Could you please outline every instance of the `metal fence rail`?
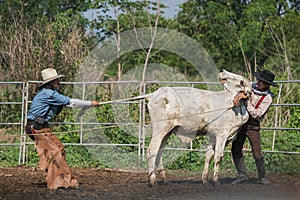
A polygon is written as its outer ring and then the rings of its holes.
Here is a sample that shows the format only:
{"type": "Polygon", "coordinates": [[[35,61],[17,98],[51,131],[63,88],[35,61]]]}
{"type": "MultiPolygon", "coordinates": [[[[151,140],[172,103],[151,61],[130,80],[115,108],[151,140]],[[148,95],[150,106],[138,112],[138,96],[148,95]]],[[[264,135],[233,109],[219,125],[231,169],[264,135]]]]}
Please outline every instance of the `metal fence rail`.
{"type": "MultiPolygon", "coordinates": [[[[33,144],[32,141],[28,140],[24,132],[24,128],[26,121],[27,113],[31,103],[31,99],[29,99],[30,93],[29,88],[41,82],[39,81],[30,81],[28,82],[0,82],[0,89],[11,86],[12,87],[20,87],[19,91],[21,99],[20,101],[12,100],[5,101],[0,90],[0,115],[5,106],[12,105],[20,105],[21,107],[20,112],[14,114],[18,115],[19,121],[10,121],[8,122],[1,117],[0,124],[0,128],[10,126],[15,126],[19,127],[20,135],[20,141],[13,143],[0,143],[0,146],[19,146],[19,164],[24,164],[26,160],[26,147],[33,144]]],[[[90,122],[84,122],[82,119],[78,122],[51,122],[51,124],[64,125],[75,125],[79,127],[80,141],[77,143],[65,143],[65,145],[82,146],[130,146],[138,148],[137,156],[143,159],[145,156],[145,149],[147,148],[145,144],[146,136],[146,131],[149,130],[150,126],[145,124],[145,112],[143,100],[132,102],[127,101],[118,103],[131,104],[133,103],[139,106],[139,121],[134,125],[138,127],[138,142],[135,144],[122,144],[100,143],[87,143],[83,141],[83,135],[85,131],[84,126],[88,125],[103,126],[127,126],[131,124],[112,123],[90,122]]],[[[197,85],[206,84],[204,85],[220,84],[215,82],[165,82],[151,81],[142,84],[138,81],[105,81],[101,82],[64,82],[60,83],[74,87],[80,87],[81,92],[81,96],[76,98],[86,99],[88,95],[87,88],[91,86],[110,86],[114,85],[115,86],[127,84],[134,84],[138,87],[139,95],[150,93],[146,91],[147,85],[156,84],[161,86],[166,85],[170,85],[174,86],[179,85],[186,85],[190,87],[194,87],[197,85]]],[[[273,131],[272,146],[271,150],[262,150],[268,153],[291,154],[300,154],[300,151],[280,151],[275,149],[276,138],[279,131],[299,131],[300,127],[295,128],[285,127],[278,127],[278,108],[294,106],[299,107],[300,103],[288,104],[281,104],[280,101],[283,83],[284,84],[294,83],[299,84],[300,80],[293,81],[277,81],[279,84],[279,90],[276,96],[277,98],[272,105],[275,107],[275,118],[274,127],[262,127],[261,131],[273,131]]],[[[191,141],[189,148],[168,148],[174,150],[198,151],[202,152],[206,150],[194,148],[191,141]]]]}

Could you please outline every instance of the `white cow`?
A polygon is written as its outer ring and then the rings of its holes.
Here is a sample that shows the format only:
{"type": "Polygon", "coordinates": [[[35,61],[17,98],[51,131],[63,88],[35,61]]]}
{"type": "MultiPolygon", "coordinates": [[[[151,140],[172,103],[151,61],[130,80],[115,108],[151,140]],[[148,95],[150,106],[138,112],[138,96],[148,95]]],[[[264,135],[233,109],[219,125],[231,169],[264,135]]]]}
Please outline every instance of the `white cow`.
{"type": "Polygon", "coordinates": [[[207,149],[204,169],[202,175],[203,184],[208,183],[208,172],[210,160],[214,157],[214,171],[213,180],[215,184],[219,184],[218,177],[220,164],[226,143],[234,139],[238,129],[249,119],[244,104],[240,103],[240,98],[248,98],[251,93],[251,86],[248,80],[242,76],[238,75],[222,70],[219,74],[219,79],[223,84],[225,90],[219,91],[209,91],[186,87],[163,87],[152,93],[148,97],[148,108],[153,130],[152,137],[147,153],[149,176],[148,182],[151,186],[156,183],[155,168],[156,166],[165,181],[165,172],[162,163],[162,153],[169,137],[172,133],[177,135],[185,142],[191,141],[196,135],[203,134],[208,136],[210,141],[207,149]]]}

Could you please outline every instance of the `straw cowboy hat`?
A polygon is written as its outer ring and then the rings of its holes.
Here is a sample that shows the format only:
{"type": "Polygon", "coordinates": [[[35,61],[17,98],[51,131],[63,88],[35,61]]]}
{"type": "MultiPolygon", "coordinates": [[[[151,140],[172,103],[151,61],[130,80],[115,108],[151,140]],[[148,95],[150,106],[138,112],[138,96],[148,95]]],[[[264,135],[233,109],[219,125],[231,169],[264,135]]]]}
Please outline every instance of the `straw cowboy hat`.
{"type": "Polygon", "coordinates": [[[47,68],[47,69],[42,70],[41,74],[42,72],[42,75],[43,81],[41,85],[40,86],[40,87],[54,80],[64,76],[65,75],[58,75],[57,71],[55,69],[51,68],[47,68]]]}
{"type": "Polygon", "coordinates": [[[277,84],[273,82],[273,81],[275,77],[275,75],[271,72],[267,70],[263,70],[262,72],[258,73],[259,72],[255,72],[252,74],[260,80],[270,85],[277,87],[277,84]]]}

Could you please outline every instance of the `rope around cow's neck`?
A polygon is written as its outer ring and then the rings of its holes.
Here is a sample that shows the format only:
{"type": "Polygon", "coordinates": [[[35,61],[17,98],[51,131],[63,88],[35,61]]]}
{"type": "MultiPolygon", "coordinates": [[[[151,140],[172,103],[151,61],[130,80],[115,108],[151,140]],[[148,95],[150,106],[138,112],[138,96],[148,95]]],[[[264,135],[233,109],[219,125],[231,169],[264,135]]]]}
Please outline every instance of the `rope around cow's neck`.
{"type": "MultiPolygon", "coordinates": [[[[185,116],[181,116],[182,118],[194,116],[198,116],[204,114],[215,112],[219,111],[224,110],[221,114],[210,122],[206,124],[203,128],[207,126],[212,123],[219,118],[230,109],[238,108],[242,109],[240,108],[244,105],[243,104],[238,106],[233,106],[221,108],[200,113],[197,113],[193,115],[185,116]]],[[[115,127],[119,127],[122,125],[105,125],[105,127],[97,128],[84,129],[85,131],[90,130],[96,130],[110,128],[115,127]]],[[[71,130],[73,131],[56,132],[52,132],[52,134],[57,134],[55,135],[62,134],[69,134],[67,133],[77,132],[81,130],[71,130]]],[[[122,126],[127,126],[138,125],[141,123],[131,123],[127,124],[123,124],[122,126]]],[[[152,123],[154,122],[167,121],[165,120],[157,120],[155,121],[151,121],[152,123]]],[[[32,134],[35,135],[41,135],[44,133],[40,133],[38,134],[32,134]]],[[[170,118],[167,120],[172,120],[177,118],[170,118]]],[[[24,136],[27,134],[23,134],[20,136],[24,136]]],[[[149,121],[144,122],[146,123],[151,122],[149,121]]]]}

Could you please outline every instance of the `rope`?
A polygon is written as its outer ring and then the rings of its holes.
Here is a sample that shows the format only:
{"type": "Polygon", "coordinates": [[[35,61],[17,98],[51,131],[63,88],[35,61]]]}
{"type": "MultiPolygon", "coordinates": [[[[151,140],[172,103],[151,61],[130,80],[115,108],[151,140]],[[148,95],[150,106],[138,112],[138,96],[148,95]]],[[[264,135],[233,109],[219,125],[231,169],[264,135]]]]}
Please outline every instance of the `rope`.
{"type": "MultiPolygon", "coordinates": [[[[124,99],[114,100],[102,102],[99,102],[99,105],[110,104],[118,103],[122,102],[131,101],[137,100],[146,99],[151,95],[149,94],[145,94],[147,95],[143,95],[135,97],[128,98],[124,99]]],[[[90,107],[86,107],[82,108],[79,112],[78,117],[80,117],[84,114],[87,109],[92,108],[90,107]]]]}
{"type": "MultiPolygon", "coordinates": [[[[57,132],[52,132],[52,134],[57,134],[55,135],[61,134],[61,135],[70,133],[74,132],[78,132],[82,130],[86,131],[93,130],[98,130],[103,129],[116,127],[125,126],[139,125],[139,123],[129,123],[131,124],[113,125],[105,125],[105,127],[92,128],[86,129],[78,129],[69,131],[57,132]]],[[[237,107],[241,107],[239,106],[233,106],[229,107],[221,108],[218,109],[207,111],[201,113],[193,114],[195,115],[182,116],[182,118],[190,117],[195,116],[197,116],[205,114],[219,111],[224,110],[218,117],[214,119],[206,125],[203,127],[205,127],[210,124],[214,121],[221,117],[224,113],[231,109],[237,107]]],[[[164,119],[160,120],[150,121],[146,121],[146,123],[153,122],[151,123],[155,122],[168,121],[164,119]]],[[[167,119],[170,120],[176,119],[178,118],[171,118],[167,119]]],[[[33,135],[42,135],[43,133],[39,134],[30,134],[33,135]]],[[[28,134],[21,134],[21,136],[25,136],[28,134]]],[[[134,97],[134,99],[137,99],[137,97],[134,97]]],[[[139,98],[142,99],[144,98],[139,98]]],[[[117,101],[119,101],[118,99],[117,101]]]]}
{"type": "Polygon", "coordinates": [[[138,100],[145,99],[149,97],[149,94],[145,94],[147,95],[143,95],[135,97],[124,99],[114,100],[103,102],[99,102],[99,105],[107,104],[111,104],[116,103],[128,101],[138,100]]]}

